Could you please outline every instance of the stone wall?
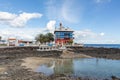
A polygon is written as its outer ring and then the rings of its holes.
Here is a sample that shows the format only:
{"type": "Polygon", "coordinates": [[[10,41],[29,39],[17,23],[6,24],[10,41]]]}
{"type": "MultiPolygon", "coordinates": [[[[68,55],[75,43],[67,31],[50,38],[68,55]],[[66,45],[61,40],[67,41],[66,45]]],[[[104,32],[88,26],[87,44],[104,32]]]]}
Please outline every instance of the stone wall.
{"type": "Polygon", "coordinates": [[[62,53],[62,51],[37,51],[38,47],[8,47],[4,48],[0,48],[0,58],[4,57],[8,58],[6,57],[13,58],[18,58],[31,57],[59,57],[62,53]]]}

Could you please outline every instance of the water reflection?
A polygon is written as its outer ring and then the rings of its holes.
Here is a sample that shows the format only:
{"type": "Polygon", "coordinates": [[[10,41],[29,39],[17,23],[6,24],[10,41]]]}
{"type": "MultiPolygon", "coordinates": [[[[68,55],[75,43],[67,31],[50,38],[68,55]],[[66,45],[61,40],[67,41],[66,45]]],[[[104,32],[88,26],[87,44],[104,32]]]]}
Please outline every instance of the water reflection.
{"type": "Polygon", "coordinates": [[[120,60],[113,60],[101,59],[97,58],[85,59],[87,58],[79,59],[36,59],[36,61],[34,57],[34,60],[30,59],[28,59],[28,61],[31,60],[35,62],[25,62],[27,63],[26,66],[28,66],[30,69],[30,67],[36,72],[42,72],[46,74],[46,75],[50,75],[56,73],[54,74],[59,74],[64,73],[69,74],[75,76],[85,77],[88,76],[86,77],[101,78],[109,78],[113,75],[119,77],[120,77],[120,60]],[[34,65],[34,67],[33,68],[30,66],[34,65]],[[29,64],[31,65],[28,65],[29,64]]]}
{"type": "Polygon", "coordinates": [[[46,75],[50,75],[54,73],[56,74],[60,74],[64,73],[69,74],[73,74],[73,60],[71,59],[55,59],[55,60],[50,62],[47,64],[40,65],[35,71],[38,72],[42,72],[46,74],[46,75]]]}
{"type": "Polygon", "coordinates": [[[56,63],[56,67],[54,69],[54,73],[58,74],[58,73],[62,74],[60,73],[72,74],[73,72],[73,60],[71,59],[66,59],[62,60],[57,60],[56,63]]]}

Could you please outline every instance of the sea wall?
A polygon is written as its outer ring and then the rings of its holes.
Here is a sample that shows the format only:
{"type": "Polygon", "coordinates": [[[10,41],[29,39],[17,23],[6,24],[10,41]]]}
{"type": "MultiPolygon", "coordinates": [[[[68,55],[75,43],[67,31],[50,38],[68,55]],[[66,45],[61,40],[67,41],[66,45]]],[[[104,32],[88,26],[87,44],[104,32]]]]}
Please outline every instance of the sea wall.
{"type": "Polygon", "coordinates": [[[26,46],[28,47],[8,47],[0,48],[0,58],[9,58],[7,57],[12,58],[18,58],[31,57],[59,57],[62,53],[62,51],[43,51],[45,52],[41,51],[37,51],[38,47],[30,47],[26,46]]]}

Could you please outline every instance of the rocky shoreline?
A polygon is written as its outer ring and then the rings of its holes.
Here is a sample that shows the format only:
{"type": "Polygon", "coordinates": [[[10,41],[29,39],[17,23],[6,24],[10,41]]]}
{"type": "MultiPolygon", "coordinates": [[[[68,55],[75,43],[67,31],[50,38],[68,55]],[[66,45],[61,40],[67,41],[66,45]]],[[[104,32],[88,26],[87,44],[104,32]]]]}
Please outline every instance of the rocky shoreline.
{"type": "Polygon", "coordinates": [[[102,48],[87,47],[80,47],[82,48],[78,47],[72,47],[69,49],[67,50],[73,52],[77,54],[77,53],[82,54],[88,55],[96,58],[102,58],[113,59],[120,60],[120,49],[118,48],[106,48],[100,47],[102,48]]]}
{"type": "MultiPolygon", "coordinates": [[[[35,50],[39,47],[16,47],[12,48],[13,47],[9,48],[0,48],[0,66],[1,64],[0,69],[0,80],[95,80],[97,79],[84,78],[84,79],[80,77],[71,76],[66,74],[55,74],[48,76],[44,75],[46,74],[31,71],[31,69],[29,68],[24,67],[26,66],[21,66],[21,64],[25,61],[21,60],[28,57],[43,57],[48,58],[46,57],[57,58],[64,58],[62,57],[61,56],[61,55],[64,56],[64,55],[64,54],[64,52],[53,51],[49,52],[48,51],[44,52],[38,52],[35,50]]],[[[65,58],[73,58],[71,57],[70,56],[74,56],[73,57],[74,58],[78,56],[79,54],[79,58],[81,54],[84,55],[88,55],[86,56],[82,56],[84,57],[88,57],[88,56],[100,58],[118,59],[120,59],[120,49],[106,48],[94,48],[90,47],[92,48],[84,47],[69,47],[67,53],[65,53],[69,55],[65,55],[66,56],[65,58]],[[71,55],[69,53],[70,51],[71,55]],[[72,55],[77,55],[75,56],[72,55]]],[[[119,79],[114,76],[112,76],[111,79],[118,80],[120,80],[120,79],[119,79]]]]}

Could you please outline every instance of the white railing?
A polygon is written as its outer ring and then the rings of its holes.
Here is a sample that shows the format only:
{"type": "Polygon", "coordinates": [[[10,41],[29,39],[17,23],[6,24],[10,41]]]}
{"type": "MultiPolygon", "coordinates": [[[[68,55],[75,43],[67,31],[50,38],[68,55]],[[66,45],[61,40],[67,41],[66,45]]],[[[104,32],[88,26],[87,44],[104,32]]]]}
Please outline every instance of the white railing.
{"type": "Polygon", "coordinates": [[[57,50],[58,51],[62,51],[66,49],[66,47],[62,47],[54,46],[39,46],[39,50],[38,48],[37,51],[52,51],[57,50]]]}

